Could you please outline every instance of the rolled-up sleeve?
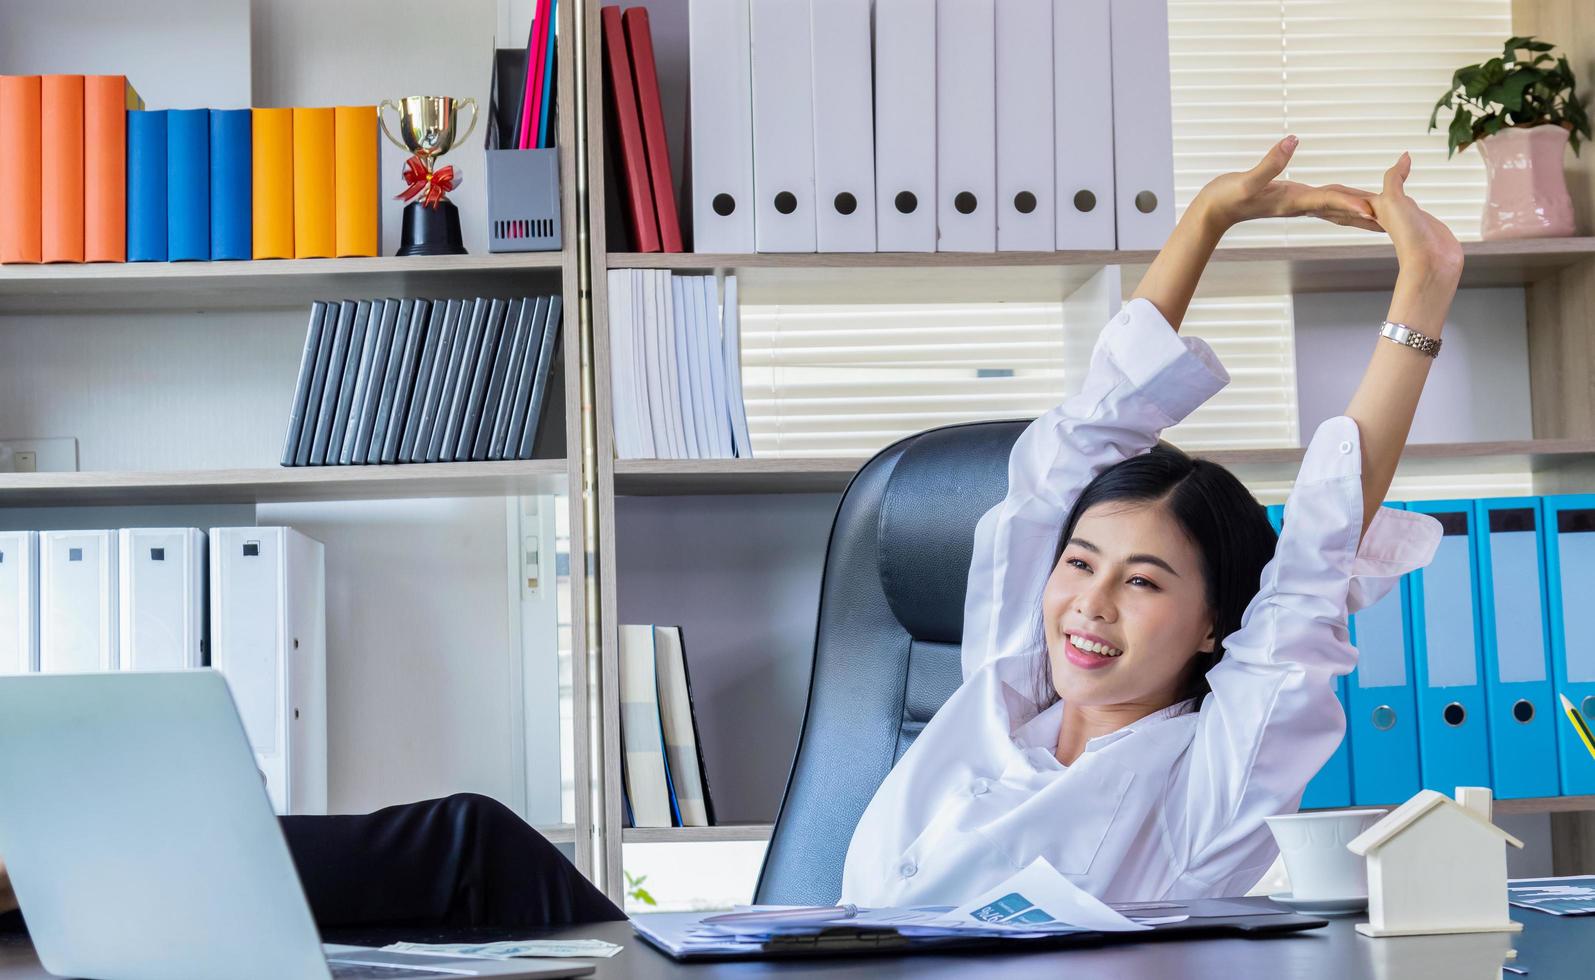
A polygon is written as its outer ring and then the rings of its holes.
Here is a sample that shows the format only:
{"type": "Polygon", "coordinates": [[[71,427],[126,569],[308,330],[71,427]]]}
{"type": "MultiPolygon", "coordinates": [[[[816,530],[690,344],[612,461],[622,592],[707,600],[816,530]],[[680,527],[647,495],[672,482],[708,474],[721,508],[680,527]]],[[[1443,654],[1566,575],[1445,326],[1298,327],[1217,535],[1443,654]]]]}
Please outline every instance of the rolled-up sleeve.
{"type": "Polygon", "coordinates": [[[1106,326],[1096,342],[1082,390],[1026,427],[1010,453],[1007,497],[983,516],[977,526],[965,605],[962,663],[965,678],[986,663],[1002,657],[1030,652],[1044,587],[1059,531],[1071,505],[1092,478],[1118,461],[1149,451],[1163,429],[1180,421],[1228,383],[1229,377],[1206,341],[1177,334],[1153,303],[1141,297],[1130,301],[1106,326]]]}
{"type": "Polygon", "coordinates": [[[1224,657],[1207,675],[1211,691],[1203,701],[1189,759],[1171,778],[1183,782],[1184,814],[1171,816],[1175,850],[1187,855],[1189,873],[1214,884],[1252,861],[1266,864],[1272,855],[1263,818],[1293,807],[1308,782],[1334,750],[1345,730],[1345,718],[1334,689],[1334,678],[1355,668],[1357,653],[1349,641],[1348,616],[1388,593],[1404,574],[1429,564],[1440,541],[1440,524],[1428,515],[1380,507],[1364,535],[1360,434],[1354,419],[1342,415],[1322,422],[1311,441],[1287,504],[1275,556],[1262,571],[1259,590],[1246,609],[1239,629],[1224,639],[1224,657]]]}

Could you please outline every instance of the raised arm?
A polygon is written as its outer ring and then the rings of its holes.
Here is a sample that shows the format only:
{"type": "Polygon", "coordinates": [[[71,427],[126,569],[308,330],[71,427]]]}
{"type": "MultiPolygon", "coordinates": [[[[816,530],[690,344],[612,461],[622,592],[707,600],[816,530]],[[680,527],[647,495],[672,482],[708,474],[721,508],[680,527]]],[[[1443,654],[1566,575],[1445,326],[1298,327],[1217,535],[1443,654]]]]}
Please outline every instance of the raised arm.
{"type": "MultiPolygon", "coordinates": [[[[1403,189],[1411,168],[1410,156],[1406,154],[1385,173],[1383,191],[1371,199],[1372,208],[1396,247],[1399,271],[1387,319],[1405,325],[1429,337],[1438,339],[1458,286],[1463,263],[1462,247],[1444,224],[1417,206],[1403,189]]],[[[1434,359],[1415,350],[1379,338],[1360,384],[1344,413],[1355,421],[1362,437],[1363,530],[1365,534],[1387,492],[1406,441],[1422,390],[1434,359]]]]}

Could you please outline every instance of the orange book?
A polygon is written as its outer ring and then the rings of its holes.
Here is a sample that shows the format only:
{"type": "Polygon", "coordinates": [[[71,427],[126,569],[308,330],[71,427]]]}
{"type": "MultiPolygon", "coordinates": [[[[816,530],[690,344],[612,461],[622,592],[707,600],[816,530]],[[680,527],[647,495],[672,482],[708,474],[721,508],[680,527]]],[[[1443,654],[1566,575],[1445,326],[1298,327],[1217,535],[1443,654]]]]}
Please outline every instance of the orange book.
{"type": "Polygon", "coordinates": [[[333,108],[293,108],[293,189],[295,258],[331,257],[336,254],[334,157],[335,153],[335,114],[333,108]]]}
{"type": "Polygon", "coordinates": [[[42,261],[41,238],[41,80],[39,76],[0,76],[0,215],[0,263],[36,263],[42,261]]]}
{"type": "Polygon", "coordinates": [[[376,108],[372,106],[340,106],[335,108],[335,158],[336,256],[374,256],[378,255],[380,232],[379,167],[379,149],[376,108]]]}
{"type": "Polygon", "coordinates": [[[254,259],[293,258],[295,254],[294,218],[294,185],[293,110],[286,108],[265,109],[255,108],[252,112],[253,224],[253,255],[254,259]]]}
{"type": "Polygon", "coordinates": [[[41,81],[41,257],[44,262],[83,262],[84,255],[84,75],[44,75],[41,81]]]}
{"type": "Polygon", "coordinates": [[[84,185],[83,192],[84,260],[121,262],[126,260],[126,112],[144,108],[143,100],[122,75],[92,75],[84,78],[83,120],[84,136],[84,185]]]}

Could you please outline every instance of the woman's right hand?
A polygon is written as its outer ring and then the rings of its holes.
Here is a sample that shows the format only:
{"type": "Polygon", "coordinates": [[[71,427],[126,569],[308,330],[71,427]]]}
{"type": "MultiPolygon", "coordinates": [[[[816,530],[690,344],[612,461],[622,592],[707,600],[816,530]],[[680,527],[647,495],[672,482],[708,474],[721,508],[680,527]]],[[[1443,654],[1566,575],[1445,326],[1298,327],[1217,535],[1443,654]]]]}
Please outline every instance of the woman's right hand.
{"type": "Polygon", "coordinates": [[[1395,247],[1399,264],[1403,271],[1441,278],[1460,275],[1463,259],[1462,246],[1443,222],[1421,208],[1404,190],[1404,184],[1411,171],[1411,154],[1403,153],[1396,163],[1385,172],[1382,191],[1368,199],[1378,224],[1386,231],[1395,247]]]}

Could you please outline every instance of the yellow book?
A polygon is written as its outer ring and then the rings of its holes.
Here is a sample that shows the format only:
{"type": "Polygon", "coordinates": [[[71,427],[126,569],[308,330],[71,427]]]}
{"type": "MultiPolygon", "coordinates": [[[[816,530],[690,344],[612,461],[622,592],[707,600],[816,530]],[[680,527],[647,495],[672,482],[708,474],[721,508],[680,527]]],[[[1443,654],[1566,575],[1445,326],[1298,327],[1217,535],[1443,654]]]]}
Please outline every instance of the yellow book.
{"type": "Polygon", "coordinates": [[[333,108],[293,108],[293,173],[294,251],[297,258],[331,257],[336,254],[334,147],[335,114],[333,108]]]}
{"type": "Polygon", "coordinates": [[[293,109],[252,109],[253,255],[255,259],[294,258],[294,194],[293,109]]]}
{"type": "Polygon", "coordinates": [[[335,108],[335,160],[336,256],[377,256],[380,242],[379,149],[376,106],[340,106],[335,108]]]}

